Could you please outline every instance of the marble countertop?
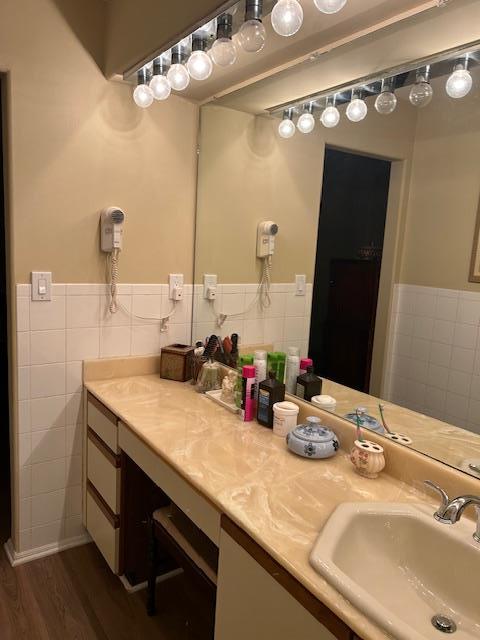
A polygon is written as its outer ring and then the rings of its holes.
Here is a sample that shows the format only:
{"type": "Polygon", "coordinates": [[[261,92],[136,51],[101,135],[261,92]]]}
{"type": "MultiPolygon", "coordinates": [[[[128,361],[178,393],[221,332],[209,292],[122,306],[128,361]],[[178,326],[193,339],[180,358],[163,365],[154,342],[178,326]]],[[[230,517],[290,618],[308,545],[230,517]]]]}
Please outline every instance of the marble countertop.
{"type": "Polygon", "coordinates": [[[341,450],[335,458],[322,461],[303,459],[289,452],[283,440],[255,422],[245,423],[203,395],[196,393],[190,385],[162,380],[156,375],[141,376],[86,382],[85,387],[119,417],[155,452],[224,513],[237,523],[260,545],[364,640],[384,640],[391,637],[369,620],[311,567],[308,558],[317,536],[334,509],[341,503],[369,501],[386,502],[432,502],[414,488],[384,473],[376,480],[365,479],[356,474],[346,452],[341,450]]]}

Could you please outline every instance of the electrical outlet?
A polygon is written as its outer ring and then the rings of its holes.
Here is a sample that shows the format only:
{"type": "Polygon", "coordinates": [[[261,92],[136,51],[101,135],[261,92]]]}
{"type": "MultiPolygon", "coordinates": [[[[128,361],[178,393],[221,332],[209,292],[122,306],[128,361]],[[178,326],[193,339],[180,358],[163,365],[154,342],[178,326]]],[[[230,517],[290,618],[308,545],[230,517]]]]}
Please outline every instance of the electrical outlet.
{"type": "Polygon", "coordinates": [[[183,299],[184,275],[182,274],[169,274],[169,299],[172,300],[179,301],[183,299]]]}
{"type": "Polygon", "coordinates": [[[296,275],[295,278],[295,295],[298,296],[305,296],[306,294],[306,275],[296,275]]]}
{"type": "Polygon", "coordinates": [[[216,297],[217,285],[218,279],[216,274],[204,274],[203,282],[204,286],[203,295],[204,299],[215,299],[216,297]]]}

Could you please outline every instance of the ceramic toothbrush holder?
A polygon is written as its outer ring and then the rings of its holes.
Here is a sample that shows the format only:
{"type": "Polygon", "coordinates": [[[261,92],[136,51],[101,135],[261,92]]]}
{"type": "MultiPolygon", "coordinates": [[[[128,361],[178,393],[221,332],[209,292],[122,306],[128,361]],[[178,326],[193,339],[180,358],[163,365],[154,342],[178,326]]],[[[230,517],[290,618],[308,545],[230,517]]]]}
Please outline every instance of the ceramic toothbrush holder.
{"type": "Polygon", "coordinates": [[[396,432],[393,432],[389,433],[385,433],[384,435],[391,440],[398,443],[405,445],[412,445],[413,443],[412,439],[406,435],[401,433],[396,432]]]}
{"type": "Polygon", "coordinates": [[[376,479],[385,466],[385,461],[384,450],[379,444],[366,440],[362,441],[356,440],[353,448],[351,452],[350,459],[356,470],[361,476],[372,479],[376,479]]]}

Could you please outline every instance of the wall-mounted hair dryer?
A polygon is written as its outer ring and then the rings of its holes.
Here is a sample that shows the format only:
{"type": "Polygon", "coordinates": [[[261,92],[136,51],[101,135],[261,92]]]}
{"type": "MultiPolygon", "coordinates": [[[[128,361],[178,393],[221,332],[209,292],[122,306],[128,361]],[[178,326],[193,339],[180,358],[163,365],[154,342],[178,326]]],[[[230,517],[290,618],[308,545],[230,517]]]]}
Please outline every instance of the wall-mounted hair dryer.
{"type": "Polygon", "coordinates": [[[123,230],[125,218],[125,214],[123,210],[118,207],[111,206],[101,211],[101,251],[108,253],[107,260],[109,261],[110,273],[109,283],[110,287],[110,300],[109,309],[111,313],[116,313],[118,309],[117,292],[117,286],[119,274],[118,262],[119,254],[123,246],[123,230]]]}
{"type": "Polygon", "coordinates": [[[275,236],[277,235],[279,228],[277,224],[272,221],[263,221],[258,224],[257,233],[257,258],[264,258],[273,255],[275,247],[275,236]]]}
{"type": "Polygon", "coordinates": [[[125,214],[123,210],[118,207],[111,206],[101,211],[101,247],[102,251],[110,253],[116,250],[121,250],[123,243],[123,230],[125,218],[125,214]]]}

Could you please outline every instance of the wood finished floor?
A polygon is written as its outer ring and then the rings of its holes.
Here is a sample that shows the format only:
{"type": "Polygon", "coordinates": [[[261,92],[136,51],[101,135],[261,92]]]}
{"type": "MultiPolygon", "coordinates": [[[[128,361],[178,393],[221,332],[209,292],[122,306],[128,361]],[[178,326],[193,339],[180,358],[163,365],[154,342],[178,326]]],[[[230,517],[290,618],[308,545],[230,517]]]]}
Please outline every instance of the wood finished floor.
{"type": "Polygon", "coordinates": [[[158,614],[150,619],[145,613],[145,590],[129,595],[116,576],[112,574],[94,544],[88,544],[14,568],[10,565],[2,548],[0,555],[0,640],[151,640],[211,640],[211,635],[207,630],[200,612],[196,612],[184,597],[183,577],[179,576],[159,584],[157,591],[158,614]]]}

